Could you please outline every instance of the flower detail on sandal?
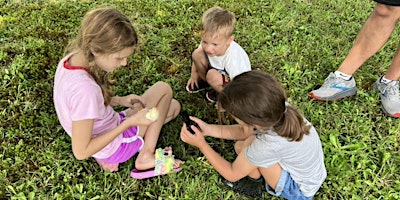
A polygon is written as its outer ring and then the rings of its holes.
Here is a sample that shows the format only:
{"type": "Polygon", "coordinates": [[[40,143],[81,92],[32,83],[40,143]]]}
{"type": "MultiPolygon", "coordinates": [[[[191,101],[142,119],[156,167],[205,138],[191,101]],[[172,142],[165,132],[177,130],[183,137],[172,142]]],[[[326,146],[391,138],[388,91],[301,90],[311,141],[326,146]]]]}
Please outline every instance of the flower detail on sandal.
{"type": "Polygon", "coordinates": [[[168,174],[174,172],[178,172],[182,170],[180,167],[174,168],[175,161],[174,156],[172,153],[172,147],[167,147],[164,149],[156,149],[155,156],[155,168],[147,170],[142,171],[142,170],[133,169],[130,174],[132,178],[138,179],[142,179],[149,178],[161,175],[168,174]]]}
{"type": "Polygon", "coordinates": [[[174,161],[174,155],[172,155],[172,149],[171,147],[167,147],[164,149],[160,149],[162,148],[156,149],[155,158],[155,168],[154,173],[155,175],[159,175],[166,174],[173,171],[174,161]]]}

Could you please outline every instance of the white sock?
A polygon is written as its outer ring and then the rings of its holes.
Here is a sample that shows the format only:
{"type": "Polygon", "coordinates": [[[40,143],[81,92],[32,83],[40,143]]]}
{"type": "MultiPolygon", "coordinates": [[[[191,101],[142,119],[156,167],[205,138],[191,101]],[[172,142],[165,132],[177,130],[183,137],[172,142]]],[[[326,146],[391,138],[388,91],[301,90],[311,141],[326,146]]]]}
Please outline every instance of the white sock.
{"type": "Polygon", "coordinates": [[[335,71],[334,73],[336,76],[337,77],[341,78],[347,81],[351,79],[352,77],[352,75],[349,75],[339,71],[335,71]]]}
{"type": "Polygon", "coordinates": [[[391,80],[384,77],[386,76],[382,76],[380,80],[381,83],[388,84],[392,82],[394,80],[391,80]]]}

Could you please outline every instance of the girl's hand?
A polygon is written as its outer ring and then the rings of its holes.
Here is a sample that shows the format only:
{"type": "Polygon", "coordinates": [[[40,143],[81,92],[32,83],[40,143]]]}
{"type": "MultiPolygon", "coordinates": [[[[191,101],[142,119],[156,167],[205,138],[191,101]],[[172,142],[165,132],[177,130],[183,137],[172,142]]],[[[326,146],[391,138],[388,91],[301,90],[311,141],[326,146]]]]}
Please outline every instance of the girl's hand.
{"type": "Polygon", "coordinates": [[[129,121],[127,122],[131,125],[129,126],[147,126],[154,122],[153,120],[147,119],[146,115],[147,113],[150,109],[149,108],[145,108],[143,109],[142,109],[131,116],[127,117],[125,121],[129,121]]]}
{"type": "Polygon", "coordinates": [[[183,124],[180,135],[182,141],[194,146],[199,147],[205,144],[206,144],[205,138],[204,137],[200,130],[198,129],[194,126],[191,127],[195,134],[190,133],[187,129],[186,124],[183,124]]]}
{"type": "Polygon", "coordinates": [[[119,96],[118,104],[121,106],[127,107],[133,109],[139,110],[146,107],[145,101],[143,97],[133,94],[131,94],[126,96],[120,97],[119,96]]]}
{"type": "Polygon", "coordinates": [[[197,147],[199,147],[205,144],[206,144],[205,138],[204,138],[207,128],[207,124],[201,120],[197,118],[193,117],[190,117],[190,119],[196,122],[199,126],[201,130],[201,131],[195,126],[192,125],[191,128],[195,133],[195,134],[190,133],[187,129],[187,128],[186,124],[183,124],[180,135],[181,136],[181,140],[191,145],[193,145],[197,147]]]}
{"type": "MultiPolygon", "coordinates": [[[[200,133],[204,136],[209,136],[209,135],[208,133],[213,130],[210,130],[209,124],[206,123],[200,119],[196,117],[190,116],[189,117],[190,119],[197,123],[201,130],[200,133]]],[[[195,127],[193,128],[191,128],[195,131],[194,129],[198,129],[195,127]]]]}

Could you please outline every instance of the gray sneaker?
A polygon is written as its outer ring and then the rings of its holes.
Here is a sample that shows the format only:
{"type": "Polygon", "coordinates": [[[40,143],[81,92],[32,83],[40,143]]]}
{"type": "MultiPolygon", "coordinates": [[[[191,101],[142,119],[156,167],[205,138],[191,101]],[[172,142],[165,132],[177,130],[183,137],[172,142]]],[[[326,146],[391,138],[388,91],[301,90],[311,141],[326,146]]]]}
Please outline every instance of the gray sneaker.
{"type": "Polygon", "coordinates": [[[393,81],[387,84],[380,82],[380,81],[382,77],[381,77],[373,84],[374,88],[378,90],[380,92],[381,96],[381,102],[383,111],[388,115],[392,117],[399,118],[400,116],[400,101],[399,86],[399,82],[397,81],[393,81]]]}
{"type": "Polygon", "coordinates": [[[330,73],[328,77],[326,78],[324,83],[319,89],[311,91],[310,93],[310,97],[317,100],[327,101],[331,101],[343,98],[354,95],[356,94],[357,90],[354,78],[353,77],[349,80],[347,81],[339,77],[335,77],[337,76],[333,73],[330,73]]]}

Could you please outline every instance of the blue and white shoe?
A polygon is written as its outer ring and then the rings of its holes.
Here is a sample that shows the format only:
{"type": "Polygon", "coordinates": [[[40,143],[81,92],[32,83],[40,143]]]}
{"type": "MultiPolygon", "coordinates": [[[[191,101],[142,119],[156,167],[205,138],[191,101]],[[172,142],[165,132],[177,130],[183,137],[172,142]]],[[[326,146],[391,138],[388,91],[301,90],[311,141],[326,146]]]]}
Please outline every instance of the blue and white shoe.
{"type": "Polygon", "coordinates": [[[354,78],[352,76],[350,80],[345,80],[341,78],[336,76],[334,73],[330,73],[328,77],[326,78],[324,83],[319,89],[311,91],[310,93],[310,97],[317,100],[327,101],[331,101],[343,98],[357,94],[357,90],[354,78]]]}
{"type": "Polygon", "coordinates": [[[382,108],[385,113],[386,114],[392,117],[399,118],[400,118],[400,102],[399,85],[399,81],[392,81],[386,84],[381,82],[381,77],[373,84],[374,88],[378,90],[380,92],[381,96],[381,100],[382,108]]]}

